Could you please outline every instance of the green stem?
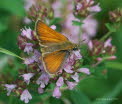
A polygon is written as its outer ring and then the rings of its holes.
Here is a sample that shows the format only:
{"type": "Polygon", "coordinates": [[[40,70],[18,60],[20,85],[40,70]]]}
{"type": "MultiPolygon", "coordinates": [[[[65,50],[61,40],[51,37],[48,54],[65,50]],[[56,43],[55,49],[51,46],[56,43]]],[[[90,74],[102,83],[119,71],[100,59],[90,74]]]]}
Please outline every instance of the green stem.
{"type": "Polygon", "coordinates": [[[103,36],[100,40],[101,41],[103,41],[107,39],[107,37],[108,37],[114,32],[110,31],[108,33],[103,36]]]}
{"type": "Polygon", "coordinates": [[[19,56],[12,52],[2,48],[0,48],[0,52],[5,54],[13,56],[18,58],[22,60],[25,60],[23,58],[19,56]]]}

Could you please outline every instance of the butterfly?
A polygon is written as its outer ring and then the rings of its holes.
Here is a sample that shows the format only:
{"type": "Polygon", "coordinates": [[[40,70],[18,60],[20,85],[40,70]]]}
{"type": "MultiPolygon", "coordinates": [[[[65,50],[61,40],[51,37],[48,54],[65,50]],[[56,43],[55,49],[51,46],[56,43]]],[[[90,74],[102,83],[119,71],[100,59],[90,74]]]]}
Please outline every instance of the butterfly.
{"type": "Polygon", "coordinates": [[[60,69],[61,69],[63,65],[66,61],[66,60],[69,56],[70,54],[73,50],[77,50],[78,49],[78,45],[73,43],[72,42],[68,40],[68,38],[52,29],[45,24],[40,20],[37,20],[35,28],[37,37],[39,41],[39,43],[41,47],[41,58],[45,71],[49,73],[50,74],[56,74],[59,70],[60,69]]]}

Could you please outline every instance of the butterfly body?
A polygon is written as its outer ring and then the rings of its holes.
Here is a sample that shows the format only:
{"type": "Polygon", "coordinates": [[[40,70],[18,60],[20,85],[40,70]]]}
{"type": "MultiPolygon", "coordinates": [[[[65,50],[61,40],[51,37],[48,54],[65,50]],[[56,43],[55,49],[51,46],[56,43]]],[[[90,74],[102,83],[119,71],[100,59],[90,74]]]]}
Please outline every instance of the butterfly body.
{"type": "Polygon", "coordinates": [[[57,51],[70,51],[68,52],[72,51],[73,48],[77,48],[77,45],[72,43],[69,41],[65,42],[64,42],[56,44],[52,44],[48,46],[44,47],[41,48],[41,51],[43,54],[50,53],[57,51]]]}
{"type": "Polygon", "coordinates": [[[66,58],[69,56],[72,51],[78,49],[78,45],[71,42],[63,35],[55,31],[42,22],[40,21],[42,20],[38,20],[36,24],[36,31],[37,37],[39,41],[39,43],[41,47],[41,51],[42,55],[41,56],[41,60],[42,60],[45,71],[49,73],[50,74],[56,74],[57,71],[62,67],[65,62],[66,58]]]}

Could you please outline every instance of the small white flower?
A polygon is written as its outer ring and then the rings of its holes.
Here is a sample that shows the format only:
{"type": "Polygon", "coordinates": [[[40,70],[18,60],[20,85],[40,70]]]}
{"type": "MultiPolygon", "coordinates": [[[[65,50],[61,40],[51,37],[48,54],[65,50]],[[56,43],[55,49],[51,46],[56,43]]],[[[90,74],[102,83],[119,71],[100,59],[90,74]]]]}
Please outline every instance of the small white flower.
{"type": "Polygon", "coordinates": [[[28,103],[30,99],[31,101],[32,97],[28,90],[29,89],[25,89],[22,93],[20,97],[20,100],[25,101],[23,102],[28,103]]]}
{"type": "Polygon", "coordinates": [[[21,75],[24,79],[24,80],[28,85],[30,83],[30,79],[34,76],[34,73],[29,73],[21,75]]]}
{"type": "Polygon", "coordinates": [[[8,91],[7,96],[9,96],[11,92],[15,87],[16,89],[16,85],[14,84],[6,84],[3,86],[7,87],[5,89],[8,91]]]}

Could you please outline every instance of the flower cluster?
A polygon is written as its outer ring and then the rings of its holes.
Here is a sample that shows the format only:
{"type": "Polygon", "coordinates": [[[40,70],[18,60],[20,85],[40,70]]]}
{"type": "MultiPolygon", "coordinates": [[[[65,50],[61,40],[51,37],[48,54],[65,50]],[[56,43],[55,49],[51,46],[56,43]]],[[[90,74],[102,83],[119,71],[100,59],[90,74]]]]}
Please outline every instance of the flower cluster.
{"type": "MultiPolygon", "coordinates": [[[[80,79],[79,77],[79,73],[90,74],[90,72],[88,68],[85,68],[75,67],[75,63],[76,64],[78,60],[82,59],[82,57],[80,51],[81,50],[75,51],[74,50],[66,61],[62,69],[60,69],[58,73],[56,75],[52,76],[45,72],[44,68],[43,67],[42,63],[40,59],[41,55],[39,43],[34,34],[34,31],[29,28],[26,28],[21,30],[21,34],[18,37],[18,44],[19,48],[26,54],[22,57],[25,57],[23,63],[28,66],[28,70],[29,69],[26,73],[21,74],[20,77],[22,77],[24,81],[22,83],[18,81],[19,83],[15,85],[5,85],[7,89],[8,93],[7,95],[9,95],[12,90],[14,89],[14,92],[19,92],[20,96],[20,99],[24,101],[26,103],[28,103],[31,98],[32,100],[32,97],[28,90],[25,86],[25,82],[27,86],[28,85],[29,85],[31,81],[32,78],[34,83],[38,85],[39,85],[38,90],[38,91],[40,94],[47,90],[49,88],[45,87],[50,84],[51,81],[55,86],[53,93],[53,96],[57,98],[58,98],[61,96],[61,92],[60,89],[67,86],[68,89],[72,90],[78,83],[80,79]],[[38,76],[39,77],[34,77],[34,76],[38,76]],[[17,87],[16,88],[16,89],[13,88],[17,87]],[[26,89],[23,89],[24,88],[26,89]]],[[[52,29],[55,26],[51,26],[52,29]]]]}
{"type": "Polygon", "coordinates": [[[99,4],[95,4],[94,0],[77,0],[76,3],[75,10],[74,14],[77,16],[78,15],[84,17],[85,15],[85,17],[89,15],[89,14],[93,12],[97,12],[101,11],[101,7],[100,9],[99,4]]]}
{"type": "MultiPolygon", "coordinates": [[[[51,89],[52,92],[52,96],[56,98],[60,98],[62,94],[61,92],[63,89],[67,89],[72,90],[79,82],[79,81],[84,78],[82,76],[92,75],[91,74],[90,68],[85,66],[83,62],[85,59],[83,55],[82,57],[82,49],[77,50],[70,53],[70,55],[62,66],[60,70],[54,75],[51,75],[45,71],[45,69],[41,60],[41,54],[39,42],[37,38],[36,32],[34,29],[30,28],[23,28],[22,30],[21,28],[21,33],[18,37],[18,43],[19,49],[21,49],[23,53],[23,63],[27,68],[28,69],[21,72],[20,71],[19,79],[16,80],[16,83],[10,84],[5,84],[4,86],[8,93],[7,94],[8,96],[12,92],[20,96],[20,100],[25,101],[23,102],[28,103],[32,98],[29,87],[33,84],[37,86],[37,90],[39,94],[41,94],[49,91],[51,89]],[[52,89],[49,86],[53,85],[52,89]]],[[[94,63],[95,65],[99,62],[100,62],[105,59],[110,60],[117,58],[114,55],[115,51],[115,47],[111,45],[111,38],[105,41],[93,40],[91,39],[96,35],[98,24],[94,17],[93,12],[98,12],[102,9],[99,6],[99,4],[95,4],[94,0],[77,0],[76,2],[74,16],[72,12],[73,8],[71,6],[72,3],[70,2],[67,8],[71,10],[70,12],[65,19],[65,23],[62,26],[63,29],[61,31],[62,33],[71,34],[70,36],[66,35],[68,39],[74,42],[78,43],[78,40],[85,40],[85,45],[89,46],[88,47],[88,53],[90,57],[95,57],[89,66],[91,67],[94,63]],[[82,16],[87,17],[82,20],[83,25],[79,27],[77,26],[74,30],[74,26],[72,26],[72,20],[76,20],[81,23],[81,20],[76,16],[80,16],[80,19],[82,16]],[[82,35],[81,32],[81,28],[82,30],[82,35]]],[[[56,15],[61,15],[58,11],[54,10],[54,15],[53,14],[53,10],[51,9],[59,8],[54,6],[58,4],[60,5],[59,1],[53,3],[52,8],[50,7],[49,12],[46,7],[39,4],[28,8],[28,13],[30,17],[30,19],[36,23],[36,20],[39,18],[47,23],[52,25],[49,27],[53,29],[57,29],[57,19],[52,20],[51,23],[50,23],[50,19],[56,15]],[[53,22],[56,21],[55,25],[53,22]]]]}
{"type": "Polygon", "coordinates": [[[119,8],[113,11],[109,12],[110,18],[111,21],[114,22],[122,22],[122,9],[119,8]]]}

